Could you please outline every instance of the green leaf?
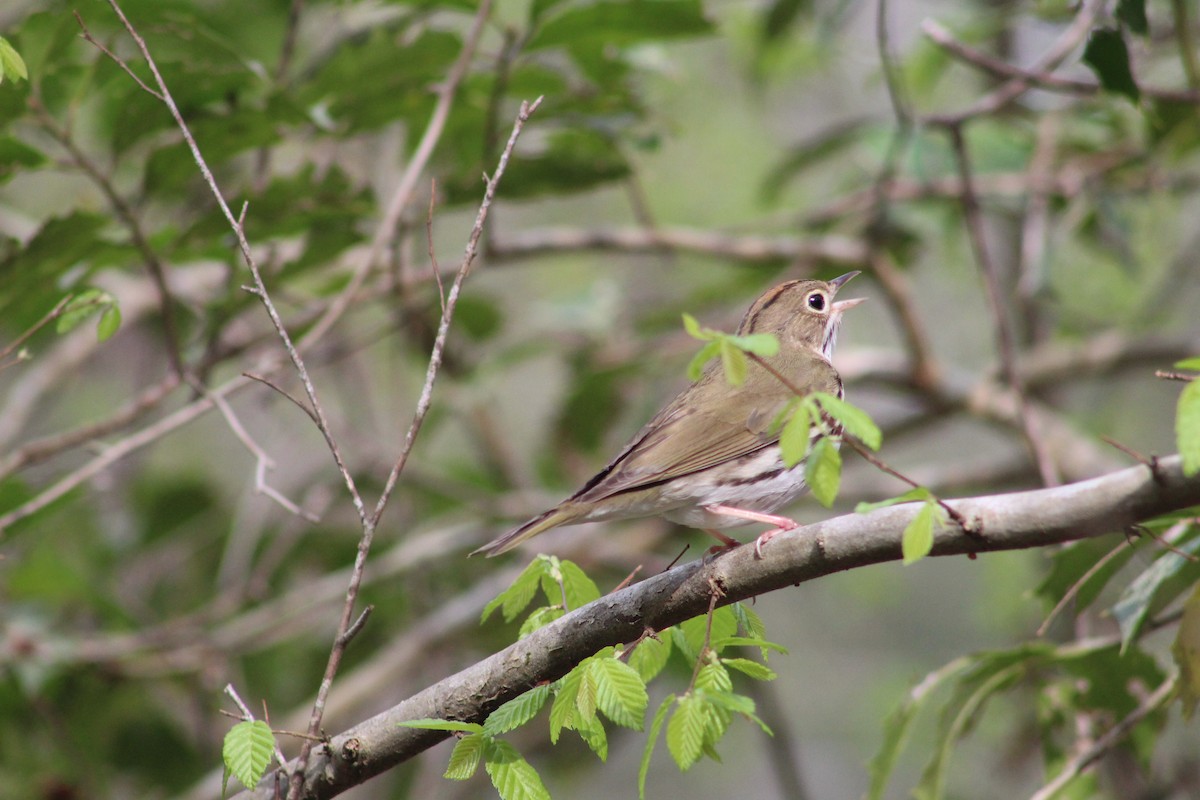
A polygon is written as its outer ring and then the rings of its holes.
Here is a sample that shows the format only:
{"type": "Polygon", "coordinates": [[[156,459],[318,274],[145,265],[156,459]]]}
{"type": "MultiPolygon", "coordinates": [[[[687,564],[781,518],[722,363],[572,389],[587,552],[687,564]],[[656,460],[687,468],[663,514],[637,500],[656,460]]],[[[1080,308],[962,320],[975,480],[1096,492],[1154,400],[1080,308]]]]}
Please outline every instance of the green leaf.
{"type": "Polygon", "coordinates": [[[530,603],[538,590],[541,578],[546,570],[546,561],[539,555],[525,569],[506,590],[485,605],[481,617],[481,623],[486,621],[497,608],[502,608],[502,614],[506,622],[512,622],[530,603]]]}
{"type": "Polygon", "coordinates": [[[631,3],[626,0],[601,0],[587,5],[576,5],[545,20],[524,47],[526,52],[549,47],[564,46],[575,48],[592,42],[615,48],[649,40],[654,41],[711,34],[713,25],[705,18],[700,0],[657,0],[653,2],[631,3]]]}
{"type": "Polygon", "coordinates": [[[703,347],[696,354],[689,363],[686,373],[689,380],[694,381],[699,379],[707,363],[721,352],[721,345],[720,341],[710,341],[703,347]]]}
{"type": "Polygon", "coordinates": [[[722,658],[720,662],[729,668],[735,669],[752,678],[759,680],[766,681],[773,680],[777,677],[777,673],[766,665],[749,659],[739,658],[722,658]]]}
{"type": "Polygon", "coordinates": [[[226,769],[248,789],[254,788],[262,778],[272,758],[275,745],[275,738],[269,726],[263,721],[241,721],[228,731],[224,738],[222,750],[222,756],[226,769]]]}
{"type": "Polygon", "coordinates": [[[494,786],[502,800],[549,800],[550,795],[536,771],[519,753],[513,746],[501,740],[486,739],[484,747],[485,768],[494,786]]]}
{"type": "Polygon", "coordinates": [[[1092,31],[1082,57],[1085,64],[1095,72],[1104,90],[1125,96],[1135,103],[1140,99],[1140,92],[1132,72],[1128,49],[1120,29],[1107,27],[1098,27],[1092,31]]]}
{"type": "Polygon", "coordinates": [[[760,638],[765,637],[766,631],[764,622],[758,614],[744,602],[730,604],[740,629],[749,637],[760,638]]]}
{"type": "Polygon", "coordinates": [[[875,502],[861,502],[856,505],[855,514],[865,514],[882,508],[913,501],[929,501],[933,499],[932,493],[924,487],[918,487],[895,497],[875,502]]]}
{"type": "Polygon", "coordinates": [[[667,727],[666,739],[669,751],[680,769],[684,771],[690,768],[699,758],[703,750],[705,741],[706,715],[705,704],[694,695],[690,693],[678,700],[667,727]]]}
{"type": "Polygon", "coordinates": [[[56,332],[60,335],[67,333],[73,329],[84,320],[113,302],[113,298],[101,289],[88,289],[72,297],[63,309],[56,323],[56,332]]]}
{"type": "Polygon", "coordinates": [[[4,37],[0,37],[0,83],[5,79],[12,81],[28,80],[28,71],[25,63],[21,56],[4,37]]]}
{"type": "Polygon", "coordinates": [[[717,341],[722,364],[727,382],[733,386],[741,386],[745,381],[747,373],[747,360],[744,352],[732,345],[727,338],[722,338],[717,341]]]}
{"type": "Polygon", "coordinates": [[[576,609],[596,600],[601,596],[598,588],[594,581],[576,564],[565,559],[560,561],[559,570],[561,577],[563,590],[570,610],[576,609]]]}
{"type": "Polygon", "coordinates": [[[585,663],[580,663],[558,682],[549,717],[551,742],[556,744],[563,728],[574,728],[576,724],[576,704],[583,673],[586,669],[585,663]]]}
{"type": "MultiPolygon", "coordinates": [[[[1189,561],[1184,554],[1193,555],[1200,551],[1200,537],[1195,537],[1187,541],[1172,544],[1180,553],[1170,551],[1165,553],[1129,583],[1112,608],[1112,613],[1117,622],[1122,635],[1121,649],[1123,653],[1138,634],[1153,608],[1159,605],[1160,596],[1168,587],[1168,583],[1189,561]]],[[[1180,537],[1175,537],[1176,543],[1180,537]]]]}
{"type": "MultiPolygon", "coordinates": [[[[684,654],[689,660],[694,660],[700,656],[708,626],[707,615],[701,615],[685,621],[674,628],[678,635],[677,643],[684,654]]],[[[735,636],[737,632],[737,618],[729,607],[725,606],[717,609],[713,613],[710,646],[715,647],[715,642],[735,636]]]]}
{"type": "Polygon", "coordinates": [[[453,749],[443,778],[453,780],[467,780],[475,774],[483,754],[485,738],[481,733],[473,733],[458,740],[453,749]]]}
{"type": "Polygon", "coordinates": [[[627,658],[627,663],[635,669],[644,682],[649,682],[658,675],[667,664],[671,651],[671,639],[667,637],[646,637],[640,641],[627,658]]]}
{"type": "Polygon", "coordinates": [[[639,769],[638,778],[639,800],[645,800],[645,785],[651,760],[657,741],[658,737],[668,713],[674,704],[676,699],[675,694],[669,694],[660,705],[656,711],[649,729],[639,769]]]}
{"type": "Polygon", "coordinates": [[[428,718],[398,722],[398,727],[405,727],[440,731],[477,733],[483,731],[483,726],[477,723],[428,718]]]}
{"type": "Polygon", "coordinates": [[[1053,609],[1070,590],[1075,592],[1073,604],[1076,615],[1091,606],[1111,579],[1126,565],[1136,552],[1136,548],[1129,546],[1124,537],[1105,536],[1078,541],[1065,546],[1050,554],[1051,566],[1045,577],[1035,590],[1035,594],[1044,601],[1048,610],[1053,609]],[[1105,564],[1097,566],[1103,558],[1105,564]]]}
{"type": "Polygon", "coordinates": [[[861,442],[871,450],[878,451],[882,443],[882,432],[866,412],[833,395],[825,393],[815,393],[813,396],[823,409],[840,424],[845,432],[861,442]]]}
{"type": "Polygon", "coordinates": [[[713,332],[702,329],[697,320],[691,315],[687,313],[683,313],[682,318],[685,330],[689,336],[698,340],[705,341],[710,341],[716,337],[713,332]]]}
{"type": "Polygon", "coordinates": [[[109,339],[119,329],[122,319],[120,309],[114,304],[108,306],[102,313],[97,325],[97,335],[98,341],[103,342],[109,339]]]}
{"type": "Polygon", "coordinates": [[[594,672],[598,657],[593,657],[581,663],[580,679],[575,700],[575,718],[577,722],[589,723],[595,718],[597,710],[597,687],[594,672]]]}
{"type": "Polygon", "coordinates": [[[736,335],[730,335],[726,337],[729,342],[742,351],[766,358],[776,355],[779,351],[780,345],[776,335],[763,333],[740,336],[736,335]]]}
{"type": "Polygon", "coordinates": [[[771,650],[786,655],[788,652],[787,648],[779,644],[755,637],[731,636],[718,638],[714,636],[711,646],[714,651],[719,652],[730,646],[739,646],[756,647],[765,650],[771,650]]]}
{"type": "Polygon", "coordinates": [[[1175,368],[1183,370],[1200,371],[1200,357],[1191,357],[1177,362],[1174,364],[1175,368]]]}
{"type": "Polygon", "coordinates": [[[639,731],[643,729],[648,700],[645,685],[637,670],[624,662],[612,657],[597,659],[591,672],[596,684],[596,704],[605,715],[616,724],[639,731]]]}
{"type": "Polygon", "coordinates": [[[521,625],[518,634],[518,639],[522,639],[544,626],[564,616],[567,612],[559,605],[543,606],[536,609],[527,617],[521,625]]]}
{"type": "Polygon", "coordinates": [[[505,703],[490,714],[483,726],[483,732],[489,736],[494,737],[517,728],[531,720],[542,708],[550,697],[550,688],[548,684],[542,684],[505,703]]]}
{"type": "Polygon", "coordinates": [[[1200,472],[1200,378],[1188,383],[1181,393],[1178,401],[1176,421],[1176,436],[1178,449],[1182,457],[1184,474],[1190,477],[1200,472]]]}
{"type": "Polygon", "coordinates": [[[805,480],[815,499],[827,508],[831,506],[836,499],[840,483],[842,460],[835,443],[828,437],[822,437],[815,444],[805,463],[805,480]]]}
{"type": "Polygon", "coordinates": [[[1184,605],[1175,640],[1172,646],[1172,652],[1176,663],[1179,668],[1179,692],[1185,720],[1190,720],[1200,700],[1200,585],[1198,585],[1184,605]]]}
{"type": "Polygon", "coordinates": [[[577,725],[575,730],[588,747],[603,761],[607,761],[608,749],[607,736],[603,725],[598,717],[593,717],[588,721],[577,725]]]}
{"type": "Polygon", "coordinates": [[[780,444],[782,456],[785,466],[790,468],[803,461],[808,454],[812,440],[811,419],[807,405],[802,404],[795,404],[794,409],[780,433],[780,444]]]}
{"type": "Polygon", "coordinates": [[[1115,17],[1136,34],[1144,36],[1148,34],[1149,26],[1145,6],[1145,0],[1118,0],[1115,12],[1115,17]]]}
{"type": "Polygon", "coordinates": [[[902,536],[902,545],[903,563],[907,565],[924,558],[932,550],[935,513],[935,504],[927,501],[921,508],[906,527],[902,536]]]}

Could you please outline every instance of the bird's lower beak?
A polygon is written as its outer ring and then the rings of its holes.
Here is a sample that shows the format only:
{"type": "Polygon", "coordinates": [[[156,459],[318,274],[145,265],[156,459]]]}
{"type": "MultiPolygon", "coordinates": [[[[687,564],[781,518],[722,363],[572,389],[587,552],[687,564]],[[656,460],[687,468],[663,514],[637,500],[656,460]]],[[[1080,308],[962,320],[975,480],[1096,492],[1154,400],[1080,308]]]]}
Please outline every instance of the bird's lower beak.
{"type": "Polygon", "coordinates": [[[853,298],[848,300],[837,301],[832,304],[832,312],[839,314],[844,312],[847,310],[864,302],[868,298],[853,298]]]}

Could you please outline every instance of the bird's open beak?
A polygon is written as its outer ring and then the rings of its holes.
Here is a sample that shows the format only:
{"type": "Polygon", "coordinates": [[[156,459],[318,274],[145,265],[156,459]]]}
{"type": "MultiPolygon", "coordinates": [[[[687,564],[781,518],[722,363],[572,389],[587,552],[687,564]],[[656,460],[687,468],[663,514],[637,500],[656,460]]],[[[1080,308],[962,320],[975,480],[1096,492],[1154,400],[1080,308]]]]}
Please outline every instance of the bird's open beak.
{"type": "Polygon", "coordinates": [[[829,282],[834,288],[835,293],[846,283],[861,273],[861,271],[855,270],[837,277],[829,282]]]}
{"type": "MultiPolygon", "coordinates": [[[[840,314],[849,309],[863,302],[867,298],[856,298],[836,302],[832,304],[831,311],[836,314],[840,314]]],[[[855,270],[838,277],[829,282],[834,288],[834,294],[846,283],[861,273],[861,271],[855,270]]]]}

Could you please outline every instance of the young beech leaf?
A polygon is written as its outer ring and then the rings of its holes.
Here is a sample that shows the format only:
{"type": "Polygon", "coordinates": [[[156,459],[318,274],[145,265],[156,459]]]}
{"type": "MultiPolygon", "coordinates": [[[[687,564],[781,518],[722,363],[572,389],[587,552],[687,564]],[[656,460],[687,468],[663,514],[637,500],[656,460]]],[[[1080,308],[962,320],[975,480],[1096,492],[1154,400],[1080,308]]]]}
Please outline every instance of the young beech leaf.
{"type": "Polygon", "coordinates": [[[720,352],[721,344],[719,341],[709,341],[697,353],[689,363],[686,372],[688,379],[692,381],[696,381],[700,378],[706,364],[720,352]]]}
{"type": "Polygon", "coordinates": [[[265,772],[271,760],[275,745],[275,738],[269,726],[263,721],[254,720],[240,722],[232,727],[223,738],[222,756],[226,769],[248,789],[255,787],[265,772]]]}
{"type": "Polygon", "coordinates": [[[97,338],[99,342],[103,342],[109,339],[119,329],[122,319],[120,309],[115,305],[109,305],[102,313],[97,325],[97,338]]]}
{"type": "Polygon", "coordinates": [[[646,744],[639,769],[638,778],[639,800],[645,800],[645,785],[652,756],[663,724],[676,699],[675,694],[669,694],[663,701],[655,713],[648,732],[646,744]]]}
{"type": "Polygon", "coordinates": [[[666,739],[669,751],[681,770],[686,771],[700,758],[705,742],[706,716],[705,704],[694,694],[690,693],[679,699],[667,727],[666,739]]]}
{"type": "Polygon", "coordinates": [[[600,592],[594,581],[577,565],[567,560],[562,560],[559,565],[562,583],[562,588],[567,600],[569,610],[575,609],[594,601],[600,597],[600,592]]]}
{"type": "Polygon", "coordinates": [[[808,408],[802,404],[797,404],[780,433],[780,444],[783,461],[788,468],[792,467],[801,462],[808,454],[811,442],[811,419],[808,408]]]}
{"type": "Polygon", "coordinates": [[[1181,393],[1178,401],[1176,423],[1177,446],[1182,458],[1184,475],[1191,476],[1200,472],[1200,378],[1188,383],[1181,393]]]}
{"type": "Polygon", "coordinates": [[[841,425],[846,433],[860,441],[871,450],[878,451],[882,443],[882,432],[866,412],[833,395],[825,393],[816,393],[814,397],[823,409],[841,425]]]}
{"type": "Polygon", "coordinates": [[[842,461],[837,448],[829,437],[823,437],[814,445],[805,465],[805,478],[814,498],[827,508],[832,506],[839,489],[842,461]]]}
{"type": "Polygon", "coordinates": [[[452,780],[467,780],[475,774],[482,756],[484,745],[484,736],[479,733],[473,733],[457,741],[451,755],[443,777],[452,780]]]}
{"type": "Polygon", "coordinates": [[[1172,651],[1180,671],[1179,680],[1180,697],[1185,720],[1190,720],[1200,699],[1200,586],[1197,586],[1183,607],[1183,612],[1172,651]]]}
{"type": "Polygon", "coordinates": [[[733,345],[746,352],[762,357],[772,357],[779,352],[779,341],[776,335],[765,333],[740,336],[732,335],[726,337],[733,345]]]}
{"type": "Polygon", "coordinates": [[[643,729],[648,700],[645,685],[635,669],[622,661],[610,657],[598,659],[590,673],[594,677],[596,684],[596,704],[605,715],[616,724],[639,731],[643,729]]]}
{"type": "Polygon", "coordinates": [[[599,757],[601,761],[607,761],[608,747],[607,737],[603,724],[598,717],[594,717],[589,722],[578,725],[575,730],[586,745],[599,757]]]}
{"type": "Polygon", "coordinates": [[[765,665],[749,659],[739,658],[722,658],[721,661],[726,667],[737,670],[748,676],[757,680],[767,681],[776,679],[777,675],[774,671],[765,665]]]}
{"type": "Polygon", "coordinates": [[[905,529],[902,536],[902,545],[903,563],[907,565],[923,558],[931,551],[933,542],[933,532],[936,504],[927,501],[920,509],[905,529]]]}
{"type": "Polygon", "coordinates": [[[502,800],[549,800],[550,795],[534,768],[525,760],[513,746],[502,740],[486,739],[484,745],[485,768],[494,786],[502,800]]]}
{"type": "Polygon", "coordinates": [[[429,718],[398,722],[397,726],[441,731],[477,733],[483,731],[483,726],[477,723],[429,718]]]}
{"type": "Polygon", "coordinates": [[[498,608],[502,609],[502,613],[506,622],[511,622],[528,606],[539,588],[541,576],[545,570],[545,564],[540,555],[524,570],[506,590],[486,604],[481,615],[481,623],[486,621],[491,614],[498,608]]]}
{"type": "Polygon", "coordinates": [[[703,330],[696,319],[691,315],[687,313],[683,313],[682,318],[685,330],[690,337],[703,341],[707,341],[712,339],[713,335],[709,332],[703,330]]]}
{"type": "Polygon", "coordinates": [[[747,361],[745,353],[730,343],[726,338],[718,340],[722,364],[727,382],[733,386],[741,386],[745,382],[747,371],[747,361]]]}
{"type": "Polygon", "coordinates": [[[494,737],[517,728],[529,721],[540,711],[549,698],[550,688],[547,683],[532,689],[502,705],[489,715],[483,726],[483,731],[488,735],[494,737]]]}
{"type": "Polygon", "coordinates": [[[671,652],[671,639],[668,635],[657,638],[647,637],[640,642],[628,656],[627,663],[636,670],[644,682],[648,682],[658,675],[666,665],[671,652]]]}
{"type": "Polygon", "coordinates": [[[1176,362],[1173,366],[1177,369],[1195,371],[1200,371],[1200,357],[1193,357],[1176,362]]]}

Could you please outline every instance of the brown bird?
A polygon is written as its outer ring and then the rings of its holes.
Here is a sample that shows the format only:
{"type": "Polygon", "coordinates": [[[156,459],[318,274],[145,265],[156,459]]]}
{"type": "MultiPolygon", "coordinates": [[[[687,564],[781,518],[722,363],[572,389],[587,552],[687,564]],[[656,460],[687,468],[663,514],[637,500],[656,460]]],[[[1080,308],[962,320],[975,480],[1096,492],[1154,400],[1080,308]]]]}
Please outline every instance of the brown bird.
{"type": "Polygon", "coordinates": [[[710,533],[729,548],[741,543],[717,531],[758,521],[773,526],[756,540],[756,553],[775,534],[798,527],[796,521],[772,513],[806,491],[804,461],[788,468],[781,457],[779,415],[798,392],[823,392],[842,397],[844,387],[831,359],[844,310],[860,303],[863,298],[834,302],[835,293],[859,272],[854,271],[830,281],[796,280],[776,286],[755,301],[740,323],[737,334],[773,333],[779,340],[778,354],[763,358],[770,370],[750,359],[743,384],[730,385],[719,360],[710,361],[701,376],[660,411],[607,466],[564,501],[473,552],[493,556],[506,552],[529,538],[557,526],[587,522],[657,516],[710,533]]]}

